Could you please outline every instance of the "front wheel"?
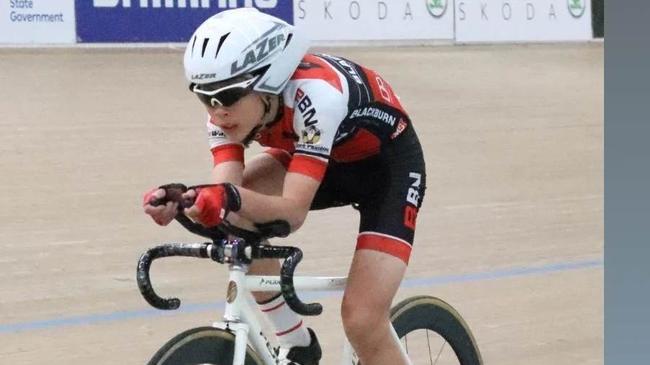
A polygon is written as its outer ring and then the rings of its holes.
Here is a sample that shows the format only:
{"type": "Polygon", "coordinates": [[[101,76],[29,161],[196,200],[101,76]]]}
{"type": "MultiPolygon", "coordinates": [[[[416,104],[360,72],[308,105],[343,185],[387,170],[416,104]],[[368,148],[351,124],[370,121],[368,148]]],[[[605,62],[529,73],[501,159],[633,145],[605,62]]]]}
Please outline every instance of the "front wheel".
{"type": "MultiPolygon", "coordinates": [[[[233,359],[235,340],[235,335],[228,331],[212,327],[198,327],[181,333],[170,340],[158,351],[148,363],[148,365],[231,365],[233,359]]],[[[263,365],[262,361],[252,349],[248,346],[245,361],[245,365],[263,365]]]]}
{"type": "Polygon", "coordinates": [[[391,321],[402,344],[414,365],[426,364],[437,365],[483,365],[482,358],[473,336],[468,326],[457,311],[448,304],[440,299],[429,296],[416,296],[404,300],[391,309],[391,321]]]}

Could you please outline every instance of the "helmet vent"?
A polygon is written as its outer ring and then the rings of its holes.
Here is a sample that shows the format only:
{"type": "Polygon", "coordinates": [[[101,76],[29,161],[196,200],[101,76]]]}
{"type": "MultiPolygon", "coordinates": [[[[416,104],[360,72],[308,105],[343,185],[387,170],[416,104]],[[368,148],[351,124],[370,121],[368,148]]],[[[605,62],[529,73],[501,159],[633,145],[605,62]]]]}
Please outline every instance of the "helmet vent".
{"type": "Polygon", "coordinates": [[[194,36],[192,43],[191,54],[193,57],[194,47],[196,42],[197,36],[194,36]]]}
{"type": "Polygon", "coordinates": [[[284,46],[284,49],[286,49],[292,39],[293,33],[290,33],[288,36],[284,46]]]}
{"type": "Polygon", "coordinates": [[[216,53],[215,54],[215,59],[218,56],[220,49],[226,38],[229,36],[230,32],[225,34],[220,38],[216,53]]]}
{"type": "Polygon", "coordinates": [[[204,38],[203,42],[202,49],[201,57],[204,57],[204,54],[208,44],[210,40],[210,38],[204,38]]]}

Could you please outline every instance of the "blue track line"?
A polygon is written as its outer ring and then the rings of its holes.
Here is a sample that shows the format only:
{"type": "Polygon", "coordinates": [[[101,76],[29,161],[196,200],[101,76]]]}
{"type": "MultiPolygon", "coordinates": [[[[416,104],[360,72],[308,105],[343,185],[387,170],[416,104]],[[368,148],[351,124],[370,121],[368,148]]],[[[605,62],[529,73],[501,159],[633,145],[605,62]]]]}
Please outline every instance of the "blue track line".
{"type": "MultiPolygon", "coordinates": [[[[152,309],[111,312],[113,313],[65,317],[36,321],[7,324],[0,324],[0,334],[10,334],[20,332],[83,325],[89,325],[128,320],[210,311],[224,310],[225,302],[213,302],[209,303],[182,304],[180,310],[170,311],[163,311],[152,309]]],[[[603,260],[585,260],[581,261],[558,263],[532,267],[521,267],[466,274],[407,279],[402,284],[401,288],[407,288],[436,286],[469,282],[519,277],[593,268],[603,268],[603,260]]],[[[301,297],[310,301],[340,295],[340,293],[332,291],[308,292],[301,297]]]]}

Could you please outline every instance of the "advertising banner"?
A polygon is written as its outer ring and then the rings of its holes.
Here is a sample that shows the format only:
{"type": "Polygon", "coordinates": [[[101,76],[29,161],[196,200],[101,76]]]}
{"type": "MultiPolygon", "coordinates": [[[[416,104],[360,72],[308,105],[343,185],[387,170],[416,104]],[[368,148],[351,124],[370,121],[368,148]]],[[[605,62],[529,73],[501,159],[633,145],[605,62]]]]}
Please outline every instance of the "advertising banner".
{"type": "Polygon", "coordinates": [[[453,0],[294,0],[294,18],[295,24],[305,30],[309,38],[315,41],[345,41],[386,40],[452,40],[454,36],[454,27],[453,0]]]}
{"type": "Polygon", "coordinates": [[[591,0],[456,0],[455,4],[456,30],[456,41],[461,43],[468,42],[507,42],[514,41],[518,42],[553,41],[575,41],[592,39],[591,12],[591,0]]]}
{"type": "Polygon", "coordinates": [[[77,37],[79,42],[186,42],[194,31],[204,20],[217,13],[224,10],[241,7],[255,7],[264,12],[280,18],[293,24],[293,0],[287,0],[76,0],[77,24],[77,37]]]}
{"type": "Polygon", "coordinates": [[[74,0],[0,0],[0,43],[21,44],[37,43],[42,44],[75,43],[75,23],[74,0]]]}

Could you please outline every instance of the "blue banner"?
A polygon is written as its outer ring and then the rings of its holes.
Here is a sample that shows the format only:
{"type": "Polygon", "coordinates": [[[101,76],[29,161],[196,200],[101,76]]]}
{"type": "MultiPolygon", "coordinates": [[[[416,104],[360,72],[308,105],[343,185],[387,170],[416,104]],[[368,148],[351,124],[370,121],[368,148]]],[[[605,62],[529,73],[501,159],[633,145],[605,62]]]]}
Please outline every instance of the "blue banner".
{"type": "Polygon", "coordinates": [[[77,42],[187,42],[193,32],[204,20],[221,11],[238,7],[251,6],[255,7],[261,11],[280,18],[293,25],[293,0],[75,0],[76,14],[77,42]]]}

